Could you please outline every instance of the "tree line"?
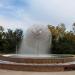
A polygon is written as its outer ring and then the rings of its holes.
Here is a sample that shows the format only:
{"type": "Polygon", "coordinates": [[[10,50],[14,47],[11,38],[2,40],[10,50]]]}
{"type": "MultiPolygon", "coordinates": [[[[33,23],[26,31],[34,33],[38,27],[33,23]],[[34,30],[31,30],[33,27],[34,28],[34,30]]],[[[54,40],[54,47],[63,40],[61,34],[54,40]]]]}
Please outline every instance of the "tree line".
{"type": "MultiPolygon", "coordinates": [[[[58,26],[48,25],[48,29],[51,31],[52,35],[52,43],[50,51],[50,53],[57,54],[75,54],[75,22],[73,25],[73,30],[71,31],[67,31],[64,23],[59,24],[58,26]]],[[[16,30],[7,29],[7,30],[6,32],[2,26],[0,26],[0,53],[16,53],[17,50],[19,50],[20,45],[23,38],[23,30],[21,29],[14,29],[16,30]]]]}

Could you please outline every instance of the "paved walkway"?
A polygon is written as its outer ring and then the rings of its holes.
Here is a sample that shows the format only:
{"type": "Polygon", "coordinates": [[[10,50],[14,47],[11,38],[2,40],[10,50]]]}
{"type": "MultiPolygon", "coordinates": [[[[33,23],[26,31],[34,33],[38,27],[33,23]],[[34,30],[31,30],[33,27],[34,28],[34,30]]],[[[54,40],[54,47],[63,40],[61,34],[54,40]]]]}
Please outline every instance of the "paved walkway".
{"type": "Polygon", "coordinates": [[[31,72],[21,71],[17,71],[5,70],[0,70],[0,75],[75,75],[75,71],[71,71],[63,72],[31,72]]]}

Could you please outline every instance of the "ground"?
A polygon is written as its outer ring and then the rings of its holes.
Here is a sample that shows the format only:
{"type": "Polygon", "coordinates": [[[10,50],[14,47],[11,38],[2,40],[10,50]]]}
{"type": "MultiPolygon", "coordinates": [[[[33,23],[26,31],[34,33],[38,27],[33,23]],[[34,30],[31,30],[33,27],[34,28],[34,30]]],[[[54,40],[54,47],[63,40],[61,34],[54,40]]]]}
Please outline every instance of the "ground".
{"type": "Polygon", "coordinates": [[[75,71],[71,71],[63,72],[31,72],[21,71],[17,71],[5,70],[0,70],[0,75],[75,75],[75,71]]]}

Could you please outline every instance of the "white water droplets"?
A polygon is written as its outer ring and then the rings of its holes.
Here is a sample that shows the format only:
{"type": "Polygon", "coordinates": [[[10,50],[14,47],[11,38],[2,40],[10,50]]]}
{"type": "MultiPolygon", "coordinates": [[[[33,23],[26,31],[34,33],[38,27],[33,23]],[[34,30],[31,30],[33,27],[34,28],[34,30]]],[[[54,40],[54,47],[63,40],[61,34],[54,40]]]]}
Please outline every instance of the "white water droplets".
{"type": "Polygon", "coordinates": [[[51,39],[52,37],[50,31],[49,31],[47,26],[41,25],[33,25],[27,29],[25,37],[23,40],[22,46],[21,47],[21,51],[20,49],[19,53],[24,54],[36,54],[34,55],[38,54],[40,55],[41,54],[48,54],[48,51],[51,44],[51,39]]]}

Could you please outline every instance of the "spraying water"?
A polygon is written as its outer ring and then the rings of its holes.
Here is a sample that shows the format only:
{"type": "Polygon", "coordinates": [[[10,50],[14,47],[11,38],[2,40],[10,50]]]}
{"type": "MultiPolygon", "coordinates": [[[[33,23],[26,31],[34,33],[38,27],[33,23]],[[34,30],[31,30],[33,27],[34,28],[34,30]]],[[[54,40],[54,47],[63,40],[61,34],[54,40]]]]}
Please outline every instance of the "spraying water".
{"type": "Polygon", "coordinates": [[[19,51],[19,54],[27,54],[31,55],[29,54],[35,55],[48,54],[49,48],[50,50],[51,43],[51,39],[52,37],[50,31],[49,31],[47,26],[41,25],[32,25],[32,26],[28,28],[24,37],[21,47],[19,51]]]}

